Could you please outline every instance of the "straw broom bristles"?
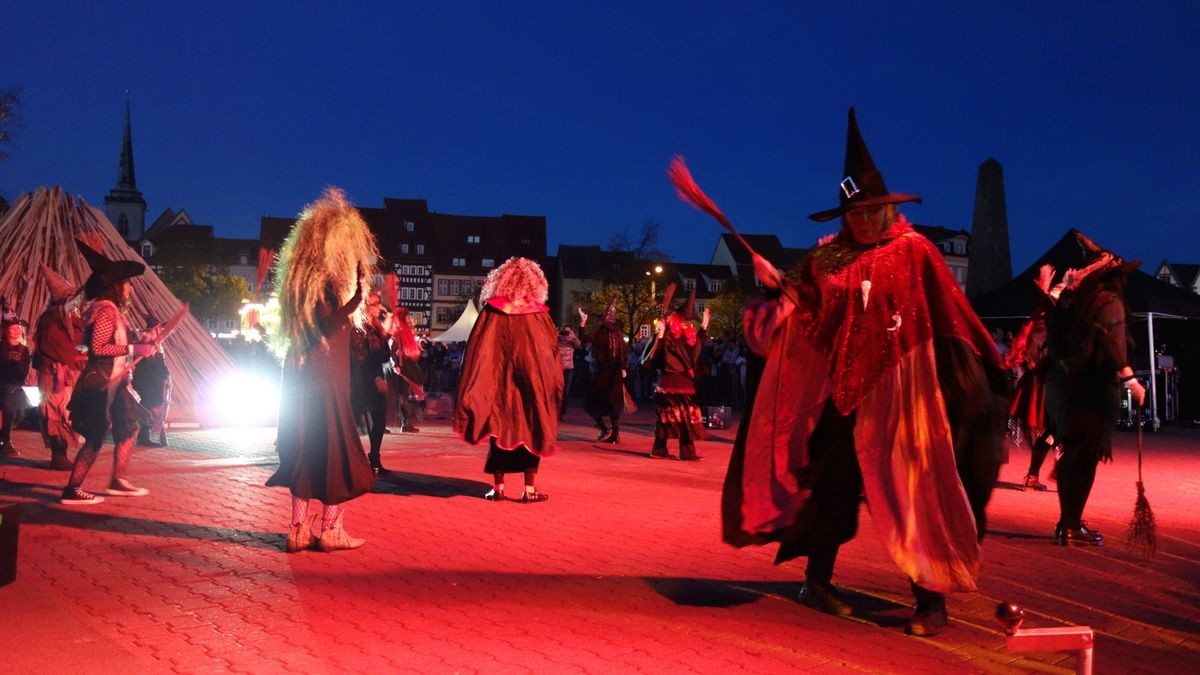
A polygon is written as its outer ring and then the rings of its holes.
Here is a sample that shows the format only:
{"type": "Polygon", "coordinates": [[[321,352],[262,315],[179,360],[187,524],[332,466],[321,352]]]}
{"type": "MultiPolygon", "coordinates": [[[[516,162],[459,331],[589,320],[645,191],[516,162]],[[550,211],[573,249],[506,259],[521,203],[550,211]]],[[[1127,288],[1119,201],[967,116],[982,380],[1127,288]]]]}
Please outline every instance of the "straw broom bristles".
{"type": "MultiPolygon", "coordinates": [[[[91,272],[73,240],[82,234],[99,240],[98,251],[111,259],[141,260],[140,256],[122,240],[104,214],[78,197],[73,199],[58,187],[39,187],[34,192],[22,194],[0,220],[0,251],[4,251],[4,268],[0,270],[0,296],[9,298],[20,317],[33,325],[50,301],[49,289],[41,274],[41,265],[45,264],[73,283],[81,285],[91,272]]],[[[188,316],[166,343],[166,359],[173,378],[172,422],[196,418],[195,407],[211,386],[237,368],[233,361],[194,317],[188,316]]],[[[181,305],[149,266],[145,274],[132,280],[134,291],[133,306],[128,317],[131,327],[142,328],[147,315],[170,318],[181,305]]]]}

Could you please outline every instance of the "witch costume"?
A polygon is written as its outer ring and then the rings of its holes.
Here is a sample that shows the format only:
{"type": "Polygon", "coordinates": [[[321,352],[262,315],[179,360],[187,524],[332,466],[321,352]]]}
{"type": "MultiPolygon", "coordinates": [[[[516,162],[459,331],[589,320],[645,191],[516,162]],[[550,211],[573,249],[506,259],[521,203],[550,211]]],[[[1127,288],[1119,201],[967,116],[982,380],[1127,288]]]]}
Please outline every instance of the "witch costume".
{"type": "Polygon", "coordinates": [[[556,453],[559,409],[563,394],[563,380],[557,352],[557,331],[544,301],[544,278],[534,262],[514,257],[492,272],[484,290],[485,296],[493,286],[505,293],[511,286],[526,287],[530,284],[505,285],[506,276],[540,277],[531,285],[543,288],[540,293],[516,297],[497,295],[486,297],[467,344],[454,419],[454,430],[467,442],[474,445],[488,438],[489,450],[483,471],[496,477],[496,486],[484,497],[492,501],[505,501],[502,479],[504,473],[524,473],[526,484],[520,502],[545,501],[546,494],[536,490],[532,482],[542,459],[556,453]]]}
{"type": "Polygon", "coordinates": [[[86,354],[77,349],[82,332],[82,320],[78,312],[68,307],[80,289],[44,265],[43,274],[46,280],[50,296],[50,303],[37,320],[35,338],[36,348],[33,363],[38,372],[38,384],[42,399],[41,410],[43,443],[51,450],[50,469],[69,471],[73,466],[68,457],[68,450],[77,444],[75,434],[71,428],[68,405],[81,370],[87,359],[86,354]]]}
{"type": "Polygon", "coordinates": [[[317,342],[301,353],[290,355],[283,371],[277,441],[276,447],[280,463],[278,469],[267,481],[266,485],[288,487],[295,498],[318,500],[326,505],[339,505],[368,492],[374,484],[374,472],[361,443],[351,405],[352,387],[350,348],[352,314],[357,310],[362,298],[361,286],[345,305],[338,306],[334,293],[329,293],[314,313],[325,343],[317,342]]]}
{"type": "Polygon", "coordinates": [[[149,490],[133,486],[125,476],[142,409],[130,383],[132,356],[149,356],[157,347],[129,343],[130,331],[119,305],[122,284],[144,272],[144,264],[134,261],[111,261],[83,242],[76,241],[92,272],[84,286],[85,297],[92,302],[86,308],[83,319],[82,344],[87,347],[88,357],[68,404],[72,429],[86,439],[76,457],[70,478],[59,502],[64,504],[81,505],[98,503],[104,499],[85,491],[81,487],[97,456],[107,434],[111,429],[115,450],[112,475],[106,494],[117,496],[144,496],[149,490]]]}
{"type": "MultiPolygon", "coordinates": [[[[947,622],[944,592],[975,589],[980,569],[983,510],[997,475],[1007,407],[1002,397],[1006,381],[994,343],[970,307],[935,246],[897,213],[876,242],[860,245],[846,224],[837,235],[824,240],[784,280],[764,284],[775,298],[746,309],[747,346],[766,358],[764,370],[734,445],[723,498],[724,538],[735,546],[781,541],[776,562],[809,556],[801,602],[826,613],[845,616],[853,611],[831,583],[838,548],[856,534],[860,495],[865,495],[874,522],[893,560],[910,580],[918,604],[906,632],[921,636],[937,634],[947,622]]],[[[865,146],[851,108],[839,207],[809,216],[821,223],[858,208],[881,207],[889,215],[896,204],[921,199],[888,191],[865,146]]]]}
{"type": "Polygon", "coordinates": [[[1081,519],[1092,488],[1098,463],[1112,459],[1112,435],[1119,412],[1122,387],[1141,389],[1128,360],[1132,341],[1128,328],[1124,293],[1126,277],[1141,261],[1125,263],[1121,258],[1101,248],[1081,233],[1076,232],[1076,238],[1088,264],[1074,276],[1047,317],[1047,346],[1049,363],[1045,381],[1047,422],[1056,432],[1063,449],[1057,469],[1060,516],[1054,530],[1054,541],[1060,545],[1103,545],[1104,537],[1081,519]]]}
{"type": "MultiPolygon", "coordinates": [[[[656,412],[653,446],[649,456],[656,459],[671,458],[667,446],[668,439],[678,439],[680,448],[678,458],[687,461],[700,460],[694,442],[705,437],[702,413],[695,397],[695,384],[696,370],[706,333],[705,326],[697,331],[692,324],[695,293],[694,288],[683,307],[672,312],[648,347],[643,359],[643,364],[658,371],[659,377],[654,393],[656,412]]],[[[669,289],[665,296],[670,297],[673,289],[669,289]]]]}
{"type": "Polygon", "coordinates": [[[610,304],[602,320],[592,333],[584,333],[585,326],[581,325],[580,336],[583,342],[589,345],[595,371],[584,399],[584,409],[595,421],[600,442],[619,443],[620,417],[625,405],[624,372],[628,355],[628,346],[625,340],[623,323],[616,317],[615,304],[610,304]],[[611,432],[605,422],[604,417],[610,418],[611,432]]]}

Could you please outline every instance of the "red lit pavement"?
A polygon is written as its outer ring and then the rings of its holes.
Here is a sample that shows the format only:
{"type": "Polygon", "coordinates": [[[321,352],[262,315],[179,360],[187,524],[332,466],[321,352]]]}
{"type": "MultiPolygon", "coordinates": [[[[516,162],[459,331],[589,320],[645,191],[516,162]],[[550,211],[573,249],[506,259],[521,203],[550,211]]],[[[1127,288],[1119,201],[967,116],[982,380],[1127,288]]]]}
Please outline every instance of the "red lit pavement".
{"type": "MultiPolygon", "coordinates": [[[[384,463],[394,471],[349,509],[346,529],[369,542],[357,552],[283,554],[289,502],[285,491],[262,486],[274,466],[273,429],[178,431],[167,449],[138,450],[131,478],[152,490],[148,498],[112,498],[97,507],[63,507],[56,500],[67,475],[41,468],[48,456],[30,431],[14,434],[23,456],[0,464],[0,502],[23,504],[17,582],[0,589],[0,673],[277,672],[561,673],[1004,672],[1071,672],[1073,654],[1011,654],[992,615],[1002,599],[1027,608],[1026,628],[1086,624],[1096,629],[1096,672],[1196,672],[1200,654],[1200,432],[1176,429],[1146,436],[1145,484],[1158,522],[1159,553],[1149,562],[1124,551],[1124,532],[1134,506],[1136,471],[1133,433],[1118,433],[1117,462],[1102,466],[1086,517],[1109,538],[1104,549],[1061,549],[1048,538],[1057,510],[1055,494],[1019,491],[1028,451],[1016,449],[990,505],[993,532],[985,541],[986,563],[978,592],[950,597],[951,627],[932,640],[904,636],[902,625],[911,612],[907,582],[887,558],[864,508],[859,537],[843,549],[835,581],[847,590],[857,618],[836,620],[795,602],[803,564],[772,565],[773,548],[732,549],[719,540],[719,493],[734,431],[719,431],[699,446],[704,462],[648,461],[651,420],[646,410],[630,420],[617,447],[597,444],[582,414],[574,411],[562,429],[562,452],[543,462],[539,486],[553,498],[535,505],[485,502],[484,449],[461,445],[443,421],[426,421],[420,433],[385,436],[384,463]]],[[[107,448],[85,487],[101,489],[107,479],[111,453],[107,448]]],[[[519,495],[519,476],[508,489],[519,495]]]]}

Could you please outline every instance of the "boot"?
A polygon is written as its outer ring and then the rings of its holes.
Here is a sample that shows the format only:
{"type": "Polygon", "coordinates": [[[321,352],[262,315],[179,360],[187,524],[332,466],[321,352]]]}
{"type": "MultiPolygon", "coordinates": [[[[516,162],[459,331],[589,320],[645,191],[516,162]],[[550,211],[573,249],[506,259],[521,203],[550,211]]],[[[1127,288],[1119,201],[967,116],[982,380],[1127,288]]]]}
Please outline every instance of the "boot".
{"type": "Polygon", "coordinates": [[[51,450],[52,454],[49,465],[49,469],[60,471],[69,471],[73,469],[73,464],[69,459],[67,453],[67,447],[65,442],[57,439],[51,440],[51,450]]]}
{"type": "Polygon", "coordinates": [[[314,542],[314,538],[312,534],[312,528],[319,514],[312,514],[304,519],[301,523],[291,526],[288,533],[285,548],[288,553],[300,552],[312,548],[314,542]]]}
{"type": "Polygon", "coordinates": [[[917,601],[913,617],[908,622],[905,629],[906,634],[921,637],[928,637],[938,635],[946,625],[948,620],[944,594],[926,589],[911,581],[912,590],[917,601]]]}
{"type": "Polygon", "coordinates": [[[165,431],[165,426],[160,432],[158,442],[162,447],[167,447],[167,437],[165,431]]]}
{"type": "Polygon", "coordinates": [[[697,454],[695,446],[692,443],[685,446],[681,446],[679,458],[684,461],[698,461],[702,458],[697,454]]]}
{"type": "Polygon", "coordinates": [[[619,421],[615,417],[612,421],[612,427],[611,432],[607,438],[603,439],[603,442],[614,444],[619,443],[619,421]]]}
{"type": "Polygon", "coordinates": [[[605,437],[609,432],[608,428],[605,424],[602,418],[596,416],[596,427],[599,431],[597,438],[597,442],[603,441],[605,437]]]}
{"type": "Polygon", "coordinates": [[[377,452],[369,452],[368,456],[370,464],[376,474],[389,472],[382,464],[380,452],[376,451],[377,452]]]}
{"type": "Polygon", "coordinates": [[[136,444],[141,447],[152,447],[152,442],[150,438],[148,428],[142,427],[137,437],[136,444]]]}
{"type": "Polygon", "coordinates": [[[345,531],[343,524],[344,512],[338,515],[333,528],[324,530],[316,540],[316,549],[323,552],[330,552],[340,550],[347,550],[359,548],[365,544],[365,539],[352,537],[345,531]]]}

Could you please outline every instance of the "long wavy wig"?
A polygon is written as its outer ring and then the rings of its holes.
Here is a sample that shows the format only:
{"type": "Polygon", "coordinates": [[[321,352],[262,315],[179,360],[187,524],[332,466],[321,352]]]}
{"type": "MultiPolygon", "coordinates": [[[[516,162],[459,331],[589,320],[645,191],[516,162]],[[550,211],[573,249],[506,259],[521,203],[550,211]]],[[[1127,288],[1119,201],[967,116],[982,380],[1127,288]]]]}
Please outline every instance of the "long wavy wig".
{"type": "MultiPolygon", "coordinates": [[[[305,207],[283,243],[277,258],[274,272],[275,286],[279,294],[280,326],[274,340],[276,354],[285,355],[290,351],[301,354],[325,342],[317,322],[317,307],[335,300],[338,306],[348,302],[354,294],[360,279],[364,279],[363,296],[369,291],[369,280],[380,255],[376,241],[357,209],[349,202],[342,190],[329,186],[317,200],[305,207]]],[[[365,318],[361,306],[352,318],[360,328],[365,318]]]]}
{"type": "Polygon", "coordinates": [[[492,297],[500,297],[514,300],[531,299],[544,304],[548,297],[548,282],[540,266],[532,260],[520,257],[512,257],[489,273],[482,287],[480,298],[481,302],[485,302],[492,297]]]}

